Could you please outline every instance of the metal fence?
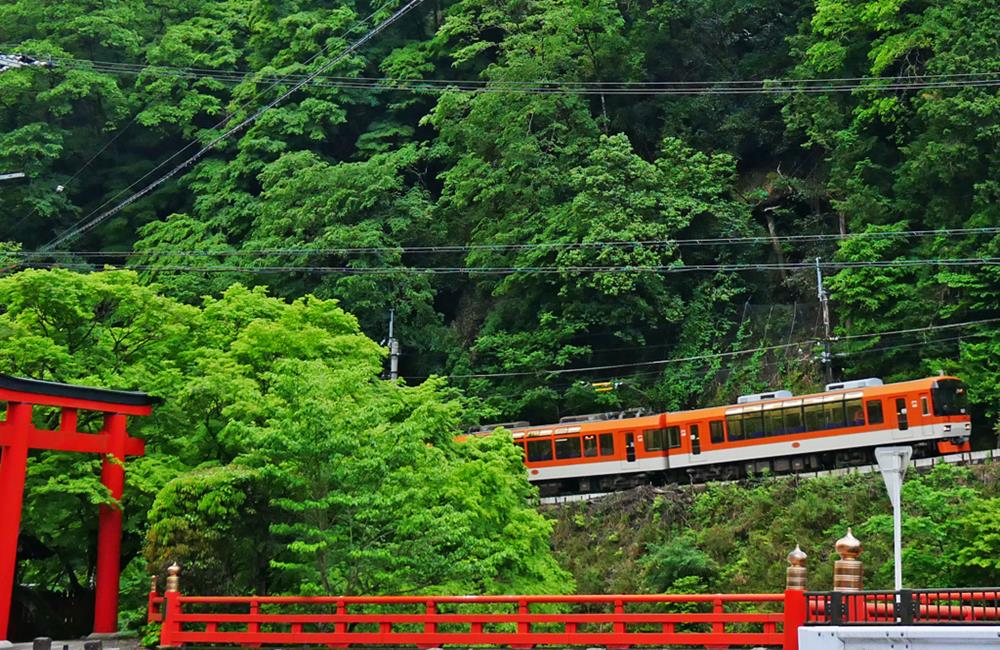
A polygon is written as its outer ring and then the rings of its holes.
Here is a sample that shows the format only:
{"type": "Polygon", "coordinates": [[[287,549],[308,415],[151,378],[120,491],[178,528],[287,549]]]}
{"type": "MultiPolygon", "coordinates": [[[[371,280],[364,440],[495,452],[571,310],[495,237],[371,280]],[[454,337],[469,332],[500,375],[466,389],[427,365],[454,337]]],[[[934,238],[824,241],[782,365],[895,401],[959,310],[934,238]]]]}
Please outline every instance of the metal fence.
{"type": "Polygon", "coordinates": [[[806,597],[806,625],[953,625],[1000,624],[1000,589],[933,589],[890,591],[835,592],[807,592],[806,597]]]}

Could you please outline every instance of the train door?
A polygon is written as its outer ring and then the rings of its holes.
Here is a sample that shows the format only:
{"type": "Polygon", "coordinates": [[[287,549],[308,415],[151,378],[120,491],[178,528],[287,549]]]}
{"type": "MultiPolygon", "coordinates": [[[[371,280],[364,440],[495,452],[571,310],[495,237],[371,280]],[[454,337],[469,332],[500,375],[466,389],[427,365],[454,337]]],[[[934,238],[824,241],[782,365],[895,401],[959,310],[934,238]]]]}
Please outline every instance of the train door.
{"type": "MultiPolygon", "coordinates": [[[[909,429],[909,424],[906,400],[906,398],[896,398],[894,403],[897,417],[897,430],[901,432],[909,429]]],[[[897,437],[906,437],[905,435],[900,433],[897,437]]]]}
{"type": "Polygon", "coordinates": [[[633,432],[627,432],[625,435],[625,440],[626,458],[627,462],[635,462],[636,458],[635,441],[633,432]]]}
{"type": "Polygon", "coordinates": [[[693,463],[696,459],[696,458],[701,452],[701,443],[699,433],[699,424],[692,424],[689,428],[691,447],[691,459],[693,463]]]}

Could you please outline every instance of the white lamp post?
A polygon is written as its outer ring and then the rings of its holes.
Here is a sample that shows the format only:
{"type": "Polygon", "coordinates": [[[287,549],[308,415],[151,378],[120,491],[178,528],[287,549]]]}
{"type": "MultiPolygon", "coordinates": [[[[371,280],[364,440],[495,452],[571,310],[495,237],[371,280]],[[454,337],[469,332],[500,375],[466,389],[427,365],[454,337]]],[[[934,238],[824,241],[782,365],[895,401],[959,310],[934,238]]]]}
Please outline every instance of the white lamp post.
{"type": "Polygon", "coordinates": [[[912,447],[908,446],[880,447],[874,452],[893,507],[894,545],[894,583],[896,592],[902,590],[901,533],[901,487],[912,453],[912,447]]]}

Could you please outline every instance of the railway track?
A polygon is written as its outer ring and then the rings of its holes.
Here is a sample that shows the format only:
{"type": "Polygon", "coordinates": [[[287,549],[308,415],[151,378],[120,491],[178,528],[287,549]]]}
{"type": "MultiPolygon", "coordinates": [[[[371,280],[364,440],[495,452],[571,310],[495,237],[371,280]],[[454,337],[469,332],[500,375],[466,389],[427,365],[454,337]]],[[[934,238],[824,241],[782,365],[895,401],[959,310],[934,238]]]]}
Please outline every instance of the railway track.
{"type": "MultiPolygon", "coordinates": [[[[987,450],[916,459],[910,461],[910,467],[917,470],[926,469],[942,463],[964,465],[975,465],[1000,460],[1000,448],[987,450]]],[[[800,472],[793,475],[807,479],[828,476],[844,476],[852,474],[866,474],[878,472],[878,466],[873,464],[810,472],[800,472]]],[[[551,505],[592,500],[615,494],[617,492],[601,492],[597,493],[575,494],[540,498],[541,505],[551,505]]],[[[703,487],[707,483],[691,483],[692,487],[703,487]]],[[[733,483],[737,481],[712,481],[716,484],[733,483]]],[[[779,476],[793,476],[787,474],[779,476]]]]}

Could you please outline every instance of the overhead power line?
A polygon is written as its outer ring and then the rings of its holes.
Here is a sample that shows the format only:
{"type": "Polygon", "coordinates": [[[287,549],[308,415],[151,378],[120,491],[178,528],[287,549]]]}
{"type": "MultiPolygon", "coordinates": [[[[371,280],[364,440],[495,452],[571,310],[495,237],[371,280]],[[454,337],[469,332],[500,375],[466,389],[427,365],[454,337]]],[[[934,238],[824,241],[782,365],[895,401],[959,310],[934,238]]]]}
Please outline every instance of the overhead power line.
{"type": "MultiPolygon", "coordinates": [[[[479,275],[616,273],[637,274],[670,274],[700,272],[720,272],[724,273],[816,269],[816,262],[705,264],[686,265],[679,261],[670,265],[619,265],[515,266],[505,267],[483,266],[448,267],[440,266],[389,266],[381,267],[300,265],[260,266],[144,264],[130,265],[124,268],[141,271],[217,273],[271,274],[298,273],[353,275],[454,275],[458,274],[479,275]]],[[[919,267],[931,265],[951,267],[1000,265],[1000,257],[982,258],[947,258],[820,262],[819,267],[827,269],[855,269],[905,267],[919,267]]],[[[74,262],[46,262],[24,261],[26,265],[41,268],[63,268],[85,270],[93,270],[92,265],[74,262]]]]}
{"type": "MultiPolygon", "coordinates": [[[[1000,71],[876,77],[808,78],[787,78],[747,80],[691,81],[637,81],[511,80],[441,79],[303,76],[298,79],[313,86],[349,89],[363,89],[380,91],[502,93],[634,95],[750,94],[852,92],[859,90],[894,90],[1000,86],[1000,71]]],[[[53,60],[67,66],[79,66],[114,75],[146,75],[215,80],[222,83],[237,84],[247,81],[270,83],[273,77],[249,71],[223,70],[62,58],[53,60]]]]}
{"type": "Polygon", "coordinates": [[[141,251],[89,250],[23,251],[12,254],[18,257],[28,259],[45,259],[63,255],[84,258],[138,258],[147,259],[161,257],[244,257],[251,258],[281,256],[307,256],[377,254],[429,254],[468,253],[481,251],[496,252],[513,252],[543,250],[556,250],[673,247],[698,247],[732,245],[769,245],[775,243],[809,243],[858,239],[902,239],[912,237],[951,237],[1000,234],[1000,227],[866,232],[842,234],[809,234],[801,235],[666,239],[618,241],[570,242],[540,242],[516,244],[479,244],[455,245],[351,247],[237,249],[200,250],[176,249],[141,251]]]}
{"type": "MultiPolygon", "coordinates": [[[[322,76],[317,79],[338,81],[405,82],[421,82],[447,85],[455,83],[502,83],[512,85],[527,85],[569,83],[584,86],[642,85],[655,86],[694,86],[711,84],[754,85],[765,83],[785,84],[851,82],[879,80],[948,80],[995,76],[1000,72],[987,70],[975,72],[910,74],[876,77],[872,76],[764,78],[737,80],[716,80],[694,81],[689,80],[669,81],[605,80],[575,81],[555,79],[527,80],[470,80],[378,77],[360,76],[322,76]]],[[[140,72],[151,70],[197,75],[228,75],[242,79],[253,78],[259,72],[246,70],[227,70],[186,66],[173,66],[158,64],[121,62],[70,57],[37,57],[64,65],[91,65],[140,72]]],[[[305,78],[307,74],[289,76],[294,80],[305,78]]]]}
{"type": "MultiPolygon", "coordinates": [[[[819,340],[812,339],[789,343],[723,352],[646,361],[575,368],[553,368],[530,371],[521,371],[486,373],[464,373],[443,375],[448,378],[459,379],[491,378],[545,375],[549,376],[641,367],[658,366],[739,356],[792,348],[807,348],[820,344],[819,340]]],[[[893,335],[953,329],[1000,322],[1000,318],[992,318],[956,323],[937,325],[886,332],[871,332],[843,337],[839,340],[856,339],[871,339],[893,335]]]]}
{"type": "MultiPolygon", "coordinates": [[[[123,196],[165,167],[173,160],[201,143],[197,140],[193,140],[182,147],[137,179],[108,198],[64,232],[69,232],[88,221],[107,207],[113,204],[119,197],[123,196]]],[[[247,99],[228,111],[225,115],[210,128],[209,132],[219,129],[229,122],[237,113],[249,107],[256,99],[265,95],[285,82],[299,75],[278,75],[271,77],[271,82],[266,88],[258,89],[247,99]]],[[[340,37],[345,39],[357,28],[366,24],[375,16],[374,12],[364,19],[353,23],[340,37]]],[[[305,61],[302,65],[307,66],[327,52],[334,41],[330,41],[305,61]]],[[[139,116],[138,112],[129,125],[138,120],[139,116]]],[[[53,244],[49,244],[40,250],[47,250],[53,244]]],[[[75,59],[61,59],[70,63],[75,59]]]]}
{"type": "Polygon", "coordinates": [[[842,341],[853,340],[863,338],[871,338],[877,336],[887,336],[905,334],[917,333],[958,328],[962,327],[1000,322],[1000,318],[991,318],[973,321],[969,321],[957,323],[934,325],[904,329],[893,330],[882,332],[834,337],[834,341],[842,341]]]}
{"type": "Polygon", "coordinates": [[[258,120],[263,114],[286,99],[327,70],[336,65],[422,3],[424,0],[410,0],[363,36],[349,45],[336,56],[296,83],[289,89],[246,118],[216,137],[190,157],[145,187],[127,198],[112,208],[81,224],[76,225],[65,231],[42,248],[49,251],[67,241],[73,240],[139,199],[153,191],[186,167],[190,166],[222,141],[258,120]]]}

